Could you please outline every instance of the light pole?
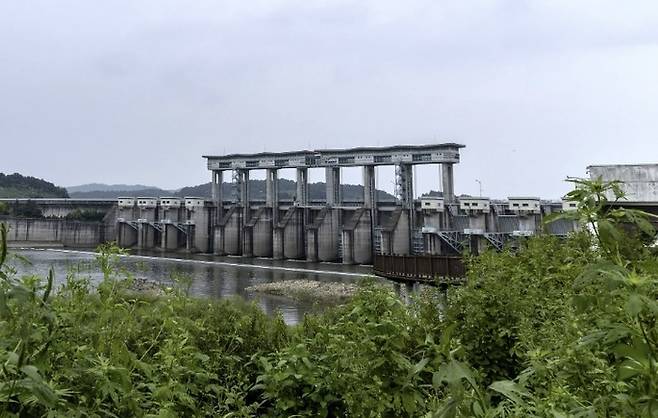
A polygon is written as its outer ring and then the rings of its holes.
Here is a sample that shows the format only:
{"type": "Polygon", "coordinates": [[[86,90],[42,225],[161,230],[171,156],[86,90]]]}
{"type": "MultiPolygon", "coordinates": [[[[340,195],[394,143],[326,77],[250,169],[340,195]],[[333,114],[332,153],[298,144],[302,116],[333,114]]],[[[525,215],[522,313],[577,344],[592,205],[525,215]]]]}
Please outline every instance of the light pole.
{"type": "Polygon", "coordinates": [[[476,179],[475,180],[479,185],[479,196],[482,197],[482,182],[480,180],[476,179]]]}

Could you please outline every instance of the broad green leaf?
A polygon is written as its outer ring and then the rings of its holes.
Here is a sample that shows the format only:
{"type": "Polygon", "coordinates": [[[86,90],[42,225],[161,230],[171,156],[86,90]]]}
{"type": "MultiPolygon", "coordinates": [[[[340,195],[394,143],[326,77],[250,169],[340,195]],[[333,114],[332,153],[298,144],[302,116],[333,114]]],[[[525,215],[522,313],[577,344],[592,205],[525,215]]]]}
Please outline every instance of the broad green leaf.
{"type": "Polygon", "coordinates": [[[516,404],[519,405],[524,404],[523,397],[530,397],[530,395],[525,388],[521,386],[515,382],[507,380],[502,381],[497,381],[491,384],[489,388],[501,394],[509,399],[516,404]]]}
{"type": "Polygon", "coordinates": [[[448,384],[459,382],[464,379],[470,384],[473,389],[477,388],[476,382],[469,367],[458,361],[453,359],[446,363],[442,364],[438,372],[438,379],[443,382],[450,383],[448,384]]]}

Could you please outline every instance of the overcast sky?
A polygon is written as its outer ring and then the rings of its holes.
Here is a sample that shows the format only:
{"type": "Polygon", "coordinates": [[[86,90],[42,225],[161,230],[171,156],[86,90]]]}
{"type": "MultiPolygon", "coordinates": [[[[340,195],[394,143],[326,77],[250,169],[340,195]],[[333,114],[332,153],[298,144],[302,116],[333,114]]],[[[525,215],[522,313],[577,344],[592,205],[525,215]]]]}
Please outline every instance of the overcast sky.
{"type": "MultiPolygon", "coordinates": [[[[478,194],[478,178],[487,196],[532,195],[555,199],[569,189],[562,181],[567,175],[584,176],[587,164],[658,162],[658,2],[606,0],[493,1],[382,0],[326,1],[238,0],[222,1],[122,0],[100,1],[78,0],[4,0],[0,2],[0,170],[42,177],[64,186],[91,182],[148,184],[173,188],[210,181],[201,155],[339,147],[456,142],[466,145],[456,171],[456,193],[478,194]]],[[[439,183],[437,168],[418,168],[417,190],[436,189],[439,183]]],[[[393,168],[378,169],[379,184],[390,190],[393,168]]],[[[344,171],[349,182],[361,181],[356,170],[344,171]]],[[[310,179],[319,180],[324,174],[314,169],[310,179]]]]}

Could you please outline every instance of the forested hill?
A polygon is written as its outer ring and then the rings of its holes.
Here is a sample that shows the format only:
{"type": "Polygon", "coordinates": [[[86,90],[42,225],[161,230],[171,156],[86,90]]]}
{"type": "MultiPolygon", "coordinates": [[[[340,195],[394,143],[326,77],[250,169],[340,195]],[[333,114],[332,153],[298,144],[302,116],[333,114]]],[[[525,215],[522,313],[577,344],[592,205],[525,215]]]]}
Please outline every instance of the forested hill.
{"type": "MultiPolygon", "coordinates": [[[[358,201],[363,199],[363,185],[341,184],[341,193],[344,201],[358,201]]],[[[209,197],[211,194],[211,187],[210,182],[196,186],[182,188],[175,194],[178,196],[192,196],[209,197]]],[[[296,194],[296,182],[288,179],[278,179],[279,198],[282,200],[293,200],[296,194]]],[[[266,184],[265,180],[250,180],[250,194],[253,199],[260,199],[264,200],[266,195],[266,184]]],[[[320,200],[325,198],[326,190],[325,182],[318,182],[316,183],[309,183],[309,200],[320,200]]],[[[378,190],[378,199],[384,201],[391,200],[395,200],[394,196],[384,191],[378,190]]],[[[231,196],[233,192],[231,183],[224,183],[222,188],[224,196],[231,196]]]]}
{"type": "Polygon", "coordinates": [[[67,190],[54,184],[44,180],[29,176],[24,176],[17,173],[6,175],[0,172],[0,198],[65,198],[69,197],[67,190]]]}
{"type": "MultiPolygon", "coordinates": [[[[185,187],[177,191],[171,191],[155,188],[150,188],[139,190],[104,190],[79,192],[71,191],[70,196],[76,198],[103,198],[112,199],[121,196],[176,196],[183,197],[187,196],[210,197],[211,193],[211,188],[210,183],[206,183],[197,186],[185,187]]],[[[344,184],[340,186],[342,195],[344,201],[358,201],[363,199],[363,185],[354,185],[344,184]]],[[[296,182],[288,179],[279,179],[279,196],[281,200],[289,200],[293,199],[296,193],[296,182]]],[[[264,180],[250,180],[250,194],[253,199],[259,199],[264,200],[266,193],[266,185],[264,180]]],[[[313,200],[325,199],[325,190],[326,186],[323,182],[309,183],[309,198],[313,200]]],[[[390,201],[395,200],[394,196],[384,191],[378,190],[378,199],[381,201],[390,201]]],[[[224,183],[222,188],[225,198],[232,196],[233,191],[231,183],[224,183]]]]}

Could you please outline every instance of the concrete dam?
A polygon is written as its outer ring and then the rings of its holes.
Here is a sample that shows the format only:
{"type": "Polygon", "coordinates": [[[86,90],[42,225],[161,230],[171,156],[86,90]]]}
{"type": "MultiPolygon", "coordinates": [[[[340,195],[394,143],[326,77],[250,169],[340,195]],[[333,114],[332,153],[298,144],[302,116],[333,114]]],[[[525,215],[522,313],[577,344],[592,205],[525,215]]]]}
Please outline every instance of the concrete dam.
{"type": "MultiPolygon", "coordinates": [[[[501,249],[508,241],[539,232],[544,215],[559,211],[576,209],[574,203],[542,200],[537,197],[511,197],[505,200],[494,200],[484,197],[455,197],[453,168],[460,160],[461,144],[445,143],[430,145],[401,146],[209,156],[204,156],[211,174],[212,196],[210,200],[199,197],[123,197],[116,202],[116,240],[120,246],[144,249],[180,250],[227,255],[335,262],[350,264],[371,264],[376,254],[412,255],[417,254],[448,255],[461,253],[466,247],[476,251],[490,245],[501,249]],[[441,169],[437,184],[443,196],[414,198],[413,166],[435,164],[441,169]],[[363,200],[358,202],[344,201],[340,193],[342,167],[361,167],[363,178],[363,200]],[[378,166],[395,166],[395,201],[378,201],[375,171],[378,166]],[[278,173],[279,169],[296,169],[296,191],[294,199],[280,200],[278,193],[278,173]],[[321,200],[310,200],[308,190],[309,169],[323,169],[325,173],[326,197],[321,200]],[[266,176],[266,199],[258,201],[249,198],[250,172],[264,169],[266,176]],[[223,179],[230,179],[233,191],[230,196],[222,196],[223,179]]],[[[566,235],[577,227],[573,221],[558,221],[548,225],[548,233],[566,235]]]]}

